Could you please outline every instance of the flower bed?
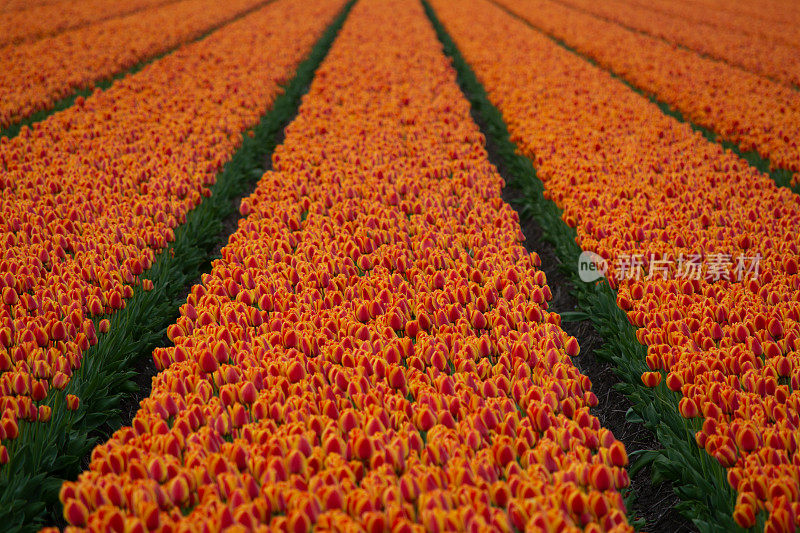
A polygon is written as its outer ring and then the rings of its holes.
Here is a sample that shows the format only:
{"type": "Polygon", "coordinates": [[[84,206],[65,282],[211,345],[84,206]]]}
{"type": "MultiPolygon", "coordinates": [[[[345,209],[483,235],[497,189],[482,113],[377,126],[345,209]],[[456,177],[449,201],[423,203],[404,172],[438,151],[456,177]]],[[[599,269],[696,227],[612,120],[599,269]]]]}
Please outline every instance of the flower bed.
{"type": "MultiPolygon", "coordinates": [[[[126,306],[135,290],[152,288],[152,281],[141,278],[209,192],[216,175],[241,144],[244,131],[256,125],[343,3],[320,1],[296,5],[281,1],[146,69],[117,86],[45,121],[34,129],[2,144],[0,159],[5,168],[2,191],[2,305],[0,309],[0,387],[2,407],[0,463],[0,483],[3,512],[10,508],[21,479],[47,472],[42,463],[65,464],[79,457],[50,458],[57,450],[78,453],[68,439],[88,437],[71,433],[74,421],[95,420],[85,426],[95,429],[105,415],[102,400],[91,406],[101,411],[88,413],[81,406],[82,395],[114,397],[120,391],[103,389],[104,383],[89,385],[85,375],[74,388],[73,377],[82,374],[83,355],[110,326],[116,312],[126,306]],[[288,19],[277,29],[275,17],[288,19]],[[40,427],[55,424],[56,431],[40,427]],[[16,450],[24,454],[16,461],[16,450]]],[[[137,317],[146,316],[148,311],[137,308],[137,317]]],[[[91,366],[102,371],[103,361],[91,366]]],[[[122,329],[139,325],[120,323],[122,329]]]]}
{"type": "Polygon", "coordinates": [[[358,3],[323,65],[256,192],[241,203],[243,218],[212,272],[193,288],[177,322],[167,330],[175,346],[153,352],[161,371],[134,421],[93,452],[89,471],[61,488],[65,517],[72,525],[180,528],[184,523],[302,530],[360,527],[372,531],[489,527],[505,530],[540,527],[630,531],[619,490],[628,485],[625,448],[588,411],[597,402],[588,382],[569,361],[580,348],[560,327],[560,316],[547,310],[550,291],[536,257],[523,250],[516,214],[499,199],[502,180],[488,161],[482,137],[419,3],[377,0],[358,3]]]}
{"type": "Polygon", "coordinates": [[[796,28],[786,27],[782,28],[774,22],[761,24],[761,33],[753,34],[754,17],[747,17],[747,27],[731,27],[726,20],[719,25],[710,24],[682,16],[677,16],[673,13],[665,14],[658,11],[658,6],[636,6],[624,0],[610,0],[601,4],[592,4],[584,0],[561,0],[564,4],[617,23],[627,27],[687,48],[791,87],[800,85],[800,67],[795,59],[800,51],[800,34],[796,28]],[[782,41],[789,38],[789,42],[782,41]]]}
{"type": "Polygon", "coordinates": [[[175,0],[136,0],[124,2],[118,2],[114,0],[91,0],[77,3],[68,0],[41,6],[31,6],[25,9],[3,12],[0,21],[0,46],[19,43],[57,34],[63,31],[84,26],[164,4],[175,0]]]}
{"type": "Polygon", "coordinates": [[[78,90],[92,88],[95,84],[134,67],[138,64],[197,38],[209,31],[263,4],[265,0],[233,0],[223,3],[213,0],[185,0],[179,2],[72,30],[33,42],[6,46],[0,49],[0,130],[13,125],[40,111],[49,109],[60,100],[68,97],[78,90]],[[169,31],[153,31],[153,28],[169,28],[169,31]]]}
{"type": "Polygon", "coordinates": [[[532,24],[596,61],[647,94],[671,106],[689,120],[712,131],[723,140],[731,142],[745,152],[755,152],[768,161],[772,170],[784,170],[793,185],[797,185],[800,157],[796,142],[800,137],[800,93],[789,87],[781,85],[717,61],[706,59],[693,52],[676,48],[658,39],[643,35],[547,0],[498,0],[499,4],[513,11],[532,24]]]}
{"type": "MultiPolygon", "coordinates": [[[[795,196],[670,117],[601,70],[587,64],[488,3],[475,1],[462,8],[436,0],[433,5],[505,118],[514,142],[536,165],[547,196],[563,209],[563,221],[577,229],[577,243],[585,250],[596,252],[608,267],[607,276],[641,343],[647,347],[644,384],[661,388],[657,398],[669,398],[669,391],[680,392],[680,402],[654,401],[650,411],[678,410],[687,420],[674,432],[687,431],[727,473],[727,479],[715,480],[710,470],[694,484],[713,482],[723,496],[726,482],[739,493],[729,515],[742,527],[754,526],[760,513],[768,514],[767,530],[792,530],[798,521],[798,452],[796,443],[798,400],[798,310],[797,234],[792,230],[800,215],[800,203],[795,196]]],[[[701,463],[686,454],[686,465],[675,464],[677,471],[701,463]]],[[[703,490],[697,505],[705,505],[715,497],[703,490]]]]}

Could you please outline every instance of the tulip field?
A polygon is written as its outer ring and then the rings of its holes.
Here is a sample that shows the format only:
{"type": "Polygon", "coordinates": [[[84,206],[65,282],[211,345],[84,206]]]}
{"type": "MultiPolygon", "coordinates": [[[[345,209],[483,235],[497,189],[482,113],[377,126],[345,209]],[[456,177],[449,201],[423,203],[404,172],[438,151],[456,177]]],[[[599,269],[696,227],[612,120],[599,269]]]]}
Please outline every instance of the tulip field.
{"type": "Polygon", "coordinates": [[[0,0],[0,505],[2,531],[204,532],[209,531],[473,532],[794,531],[800,526],[800,69],[800,8],[788,0],[611,0],[601,3],[579,0],[185,0],[0,0]]]}

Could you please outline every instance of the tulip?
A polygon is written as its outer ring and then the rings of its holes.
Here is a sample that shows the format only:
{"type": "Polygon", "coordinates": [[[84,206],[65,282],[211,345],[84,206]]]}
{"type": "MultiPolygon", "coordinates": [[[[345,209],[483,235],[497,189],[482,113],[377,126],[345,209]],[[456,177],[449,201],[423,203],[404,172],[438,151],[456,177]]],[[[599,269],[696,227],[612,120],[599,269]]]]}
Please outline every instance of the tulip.
{"type": "Polygon", "coordinates": [[[571,357],[575,357],[579,354],[580,350],[578,343],[576,338],[570,337],[565,346],[565,350],[567,354],[571,357]]]}
{"type": "Polygon", "coordinates": [[[623,443],[619,441],[614,441],[611,445],[609,449],[609,458],[613,466],[624,467],[628,465],[628,458],[623,443]]]}
{"type": "Polygon", "coordinates": [[[693,418],[699,416],[700,412],[695,401],[690,398],[682,398],[679,402],[678,409],[682,416],[686,418],[693,418]]]}
{"type": "Polygon", "coordinates": [[[66,374],[58,370],[52,379],[52,387],[59,390],[63,390],[68,382],[69,379],[66,374]]]}
{"type": "Polygon", "coordinates": [[[44,423],[48,422],[50,420],[52,415],[52,411],[51,407],[45,405],[41,405],[38,409],[38,421],[44,423]]]}
{"type": "Polygon", "coordinates": [[[2,290],[2,299],[3,303],[9,306],[12,306],[17,303],[18,299],[18,295],[16,291],[13,287],[4,287],[2,290]]]}
{"type": "Polygon", "coordinates": [[[287,376],[291,382],[295,383],[300,381],[306,376],[306,372],[303,366],[300,362],[296,361],[290,365],[287,376]]]}
{"type": "Polygon", "coordinates": [[[85,526],[88,520],[89,512],[86,506],[81,502],[77,500],[71,500],[64,505],[63,512],[64,519],[71,525],[76,526],[85,526]]]}
{"type": "Polygon", "coordinates": [[[68,410],[73,411],[77,410],[79,406],[80,401],[78,397],[72,394],[68,394],[66,397],[66,406],[68,410]]]}
{"type": "Polygon", "coordinates": [[[651,372],[644,372],[641,377],[642,383],[647,387],[657,387],[661,382],[663,377],[661,373],[662,372],[655,371],[651,372]]]}
{"type": "Polygon", "coordinates": [[[747,452],[756,449],[760,444],[760,436],[752,426],[745,427],[736,434],[736,442],[739,448],[747,452]]]}
{"type": "Polygon", "coordinates": [[[203,372],[210,373],[216,371],[219,367],[219,363],[217,359],[211,352],[207,351],[203,351],[200,357],[199,363],[201,368],[203,372]]]}
{"type": "Polygon", "coordinates": [[[470,316],[470,322],[473,328],[480,330],[481,329],[485,329],[487,325],[487,321],[483,313],[478,310],[474,310],[470,316]]]}

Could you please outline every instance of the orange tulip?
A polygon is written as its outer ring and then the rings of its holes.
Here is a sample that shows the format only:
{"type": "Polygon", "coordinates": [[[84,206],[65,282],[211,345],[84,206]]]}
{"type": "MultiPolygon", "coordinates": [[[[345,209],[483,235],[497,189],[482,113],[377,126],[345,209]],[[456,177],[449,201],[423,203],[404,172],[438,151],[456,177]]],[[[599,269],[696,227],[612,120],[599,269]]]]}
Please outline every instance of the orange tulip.
{"type": "Polygon", "coordinates": [[[641,378],[643,384],[647,387],[656,387],[660,384],[662,380],[662,376],[661,372],[656,371],[654,372],[647,372],[643,373],[641,378]]]}
{"type": "Polygon", "coordinates": [[[80,401],[78,397],[69,393],[66,397],[66,406],[68,410],[73,411],[78,409],[80,401]]]}

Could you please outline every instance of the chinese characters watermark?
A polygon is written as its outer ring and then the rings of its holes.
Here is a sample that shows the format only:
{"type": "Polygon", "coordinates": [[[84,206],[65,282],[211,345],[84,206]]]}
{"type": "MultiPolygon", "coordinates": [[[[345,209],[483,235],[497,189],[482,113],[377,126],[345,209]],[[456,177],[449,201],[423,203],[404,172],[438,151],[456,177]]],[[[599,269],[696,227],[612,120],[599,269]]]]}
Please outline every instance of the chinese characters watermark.
{"type": "Polygon", "coordinates": [[[621,254],[611,263],[596,253],[584,251],[579,256],[579,276],[582,281],[591,282],[603,277],[613,276],[616,280],[671,279],[718,281],[722,280],[733,281],[741,281],[745,279],[758,279],[760,262],[762,257],[759,253],[749,256],[742,254],[736,256],[722,253],[711,253],[704,256],[697,254],[680,255],[676,258],[668,258],[658,257],[654,254],[621,254]]]}

